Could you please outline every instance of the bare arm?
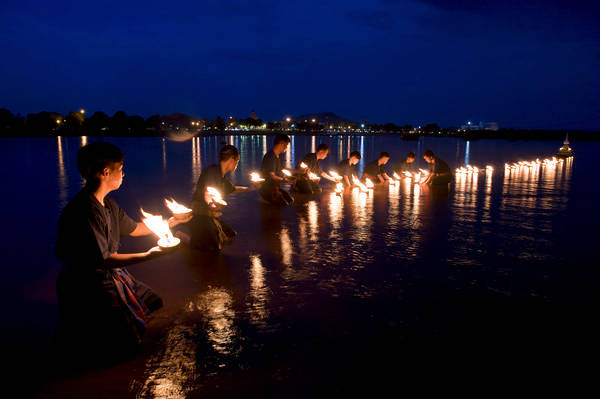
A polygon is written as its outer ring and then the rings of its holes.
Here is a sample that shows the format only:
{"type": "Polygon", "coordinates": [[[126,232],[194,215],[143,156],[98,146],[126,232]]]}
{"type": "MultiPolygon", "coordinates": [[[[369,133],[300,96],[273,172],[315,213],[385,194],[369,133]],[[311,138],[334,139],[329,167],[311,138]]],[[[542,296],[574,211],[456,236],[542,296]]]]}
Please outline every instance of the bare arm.
{"type": "Polygon", "coordinates": [[[326,179],[333,182],[337,182],[337,179],[336,179],[328,174],[329,173],[323,172],[321,173],[321,177],[322,177],[326,179]]]}
{"type": "Polygon", "coordinates": [[[124,254],[120,254],[116,252],[111,254],[106,261],[106,265],[111,268],[123,267],[139,263],[150,259],[154,256],[166,253],[159,247],[157,246],[152,248],[145,252],[137,253],[124,254]]]}

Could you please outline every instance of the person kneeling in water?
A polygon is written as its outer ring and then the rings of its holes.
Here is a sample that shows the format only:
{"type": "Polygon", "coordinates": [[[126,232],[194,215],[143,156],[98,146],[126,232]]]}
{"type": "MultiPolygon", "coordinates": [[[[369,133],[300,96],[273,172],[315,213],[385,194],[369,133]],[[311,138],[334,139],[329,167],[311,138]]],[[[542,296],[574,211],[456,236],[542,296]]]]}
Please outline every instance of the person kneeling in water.
{"type": "Polygon", "coordinates": [[[263,200],[270,204],[283,206],[292,204],[294,200],[291,195],[280,187],[281,183],[294,181],[282,174],[283,166],[279,154],[285,152],[291,140],[286,134],[277,134],[274,139],[273,148],[265,154],[262,161],[261,170],[263,177],[265,181],[258,192],[263,200]]]}
{"type": "Polygon", "coordinates": [[[322,191],[319,186],[318,181],[321,177],[333,182],[338,182],[335,178],[323,171],[320,164],[320,160],[324,159],[328,156],[329,148],[328,144],[319,144],[315,153],[310,153],[304,156],[300,162],[296,166],[296,170],[298,175],[294,189],[297,193],[312,194],[320,193],[322,191]],[[314,174],[317,178],[311,179],[309,173],[314,174]]]}
{"type": "Polygon", "coordinates": [[[190,246],[194,248],[209,251],[220,251],[224,245],[232,241],[237,234],[234,230],[221,219],[223,206],[216,201],[214,194],[209,188],[216,189],[223,199],[231,193],[240,193],[249,191],[247,186],[235,186],[224,176],[236,169],[240,159],[239,149],[231,145],[224,145],[219,154],[219,164],[211,165],[203,170],[198,180],[192,201],[193,218],[191,224],[191,233],[190,246]]]}
{"type": "MultiPolygon", "coordinates": [[[[161,308],[163,303],[160,297],[147,286],[135,279],[124,267],[153,258],[166,251],[157,246],[140,253],[119,253],[120,238],[124,236],[138,237],[153,234],[145,224],[131,219],[119,205],[107,195],[121,186],[124,176],[123,169],[124,155],[116,145],[103,142],[95,142],[80,148],[77,157],[78,168],[86,183],[85,187],[69,201],[59,218],[55,252],[56,256],[63,264],[56,285],[59,318],[55,336],[58,344],[70,347],[79,355],[87,355],[80,350],[86,348],[101,356],[118,356],[129,353],[139,345],[147,323],[153,312],[161,308]]],[[[168,222],[170,228],[188,221],[171,218],[168,222]]]]}

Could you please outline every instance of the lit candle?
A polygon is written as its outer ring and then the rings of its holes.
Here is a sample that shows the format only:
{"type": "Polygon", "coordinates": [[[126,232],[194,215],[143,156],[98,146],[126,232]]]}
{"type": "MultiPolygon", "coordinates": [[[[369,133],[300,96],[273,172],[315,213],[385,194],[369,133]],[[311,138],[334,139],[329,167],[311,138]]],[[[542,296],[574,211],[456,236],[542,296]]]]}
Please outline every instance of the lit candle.
{"type": "Polygon", "coordinates": [[[166,205],[173,214],[175,218],[180,219],[185,219],[189,214],[193,210],[181,204],[180,204],[173,199],[169,200],[165,198],[165,203],[166,205]]]}
{"type": "Polygon", "coordinates": [[[144,211],[143,209],[140,209],[142,214],[144,217],[142,221],[159,239],[157,243],[160,247],[165,248],[170,248],[179,245],[181,239],[174,237],[170,229],[167,221],[163,219],[163,217],[159,215],[153,215],[144,211]]]}
{"type": "Polygon", "coordinates": [[[260,173],[255,172],[251,172],[250,175],[252,183],[253,182],[262,182],[266,180],[262,178],[261,178],[259,174],[260,173]]]}

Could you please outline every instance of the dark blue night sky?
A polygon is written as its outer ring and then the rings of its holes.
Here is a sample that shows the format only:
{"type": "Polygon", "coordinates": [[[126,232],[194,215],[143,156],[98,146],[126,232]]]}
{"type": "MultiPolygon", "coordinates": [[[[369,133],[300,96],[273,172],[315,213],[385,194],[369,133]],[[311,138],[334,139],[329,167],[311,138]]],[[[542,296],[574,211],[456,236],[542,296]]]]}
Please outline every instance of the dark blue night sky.
{"type": "Polygon", "coordinates": [[[45,110],[63,113],[83,107],[89,112],[100,110],[112,115],[117,109],[146,117],[155,113],[182,112],[213,119],[216,115],[246,117],[253,108],[263,120],[281,119],[284,115],[331,111],[353,120],[418,124],[436,122],[443,126],[456,126],[467,120],[497,121],[501,127],[591,129],[600,129],[600,7],[593,2],[464,0],[284,1],[115,1],[91,2],[3,0],[0,12],[0,40],[3,57],[0,67],[0,106],[21,114],[45,110]]]}

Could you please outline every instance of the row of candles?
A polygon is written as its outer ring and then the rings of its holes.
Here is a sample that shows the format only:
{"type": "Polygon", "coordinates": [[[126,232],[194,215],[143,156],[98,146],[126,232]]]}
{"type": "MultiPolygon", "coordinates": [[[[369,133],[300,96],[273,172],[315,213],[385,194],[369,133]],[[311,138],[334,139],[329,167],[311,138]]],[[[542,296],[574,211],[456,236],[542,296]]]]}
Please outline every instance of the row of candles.
{"type": "MultiPolygon", "coordinates": [[[[167,221],[162,216],[149,214],[142,209],[143,221],[150,230],[159,237],[158,245],[164,248],[177,246],[180,242],[171,232],[167,221]]],[[[505,163],[505,173],[521,170],[525,168],[534,169],[541,167],[550,167],[561,165],[564,160],[554,157],[541,160],[537,159],[533,161],[522,161],[510,163],[505,163]]],[[[402,179],[415,184],[423,184],[427,179],[430,172],[420,168],[418,172],[402,171],[400,176],[396,171],[388,181],[390,186],[399,185],[402,179]]],[[[476,176],[483,171],[490,177],[494,170],[493,166],[488,165],[484,168],[468,165],[455,169],[456,176],[476,176]]],[[[175,218],[185,219],[193,210],[173,200],[165,199],[165,204],[173,214],[175,218]]],[[[354,189],[362,193],[367,193],[373,190],[374,184],[369,178],[365,178],[363,182],[352,174],[352,181],[354,189]]],[[[226,206],[227,202],[223,200],[222,195],[216,188],[206,187],[211,200],[209,206],[213,207],[226,206]]],[[[336,171],[329,171],[329,175],[336,181],[335,192],[339,196],[343,195],[344,187],[341,176],[336,171]]],[[[266,181],[258,172],[250,172],[250,182],[259,183],[266,181]]],[[[313,181],[320,181],[319,176],[309,171],[308,178],[313,181]]],[[[283,169],[282,173],[289,178],[293,175],[290,170],[283,169]]],[[[304,163],[300,163],[300,169],[306,169],[309,167],[304,163]]]]}

